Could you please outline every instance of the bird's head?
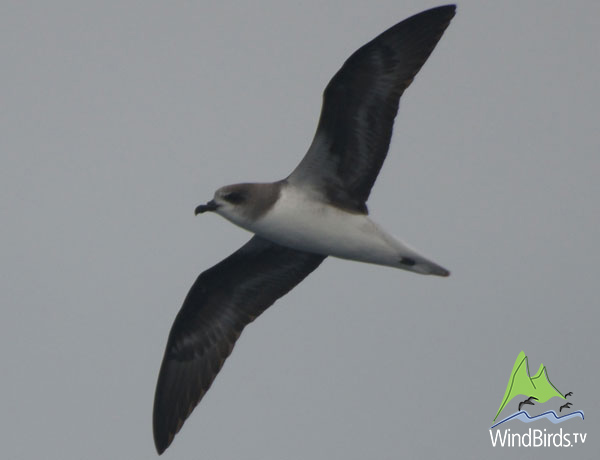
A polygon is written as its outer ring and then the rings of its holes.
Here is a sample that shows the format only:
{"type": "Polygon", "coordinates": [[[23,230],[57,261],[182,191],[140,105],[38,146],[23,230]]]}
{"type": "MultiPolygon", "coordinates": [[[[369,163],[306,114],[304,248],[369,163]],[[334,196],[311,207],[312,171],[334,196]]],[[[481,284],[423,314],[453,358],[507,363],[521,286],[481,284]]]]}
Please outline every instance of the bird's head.
{"type": "Polygon", "coordinates": [[[272,207],[279,197],[281,188],[284,184],[283,181],[271,183],[245,183],[229,185],[219,188],[214,194],[213,199],[205,204],[198,206],[195,210],[196,215],[209,211],[215,212],[236,224],[251,231],[253,223],[265,214],[272,207]]]}
{"type": "Polygon", "coordinates": [[[241,209],[243,208],[251,194],[250,184],[234,184],[219,188],[214,194],[213,199],[206,203],[198,206],[195,210],[196,215],[209,211],[216,212],[228,218],[233,214],[236,215],[241,213],[241,209]]]}

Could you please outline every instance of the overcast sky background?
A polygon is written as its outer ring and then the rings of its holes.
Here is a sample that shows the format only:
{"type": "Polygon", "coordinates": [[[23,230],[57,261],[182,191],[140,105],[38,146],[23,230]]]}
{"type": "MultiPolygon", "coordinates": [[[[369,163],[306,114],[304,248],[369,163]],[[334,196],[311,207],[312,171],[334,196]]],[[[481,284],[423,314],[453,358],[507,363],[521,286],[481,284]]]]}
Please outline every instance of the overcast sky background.
{"type": "MultiPolygon", "coordinates": [[[[390,153],[369,200],[371,215],[388,230],[452,271],[450,279],[424,277],[398,270],[331,259],[246,329],[214,384],[163,458],[232,459],[564,458],[564,449],[492,449],[488,429],[502,398],[515,357],[524,349],[534,373],[543,361],[554,384],[563,392],[573,391],[573,408],[585,411],[587,420],[561,424],[564,431],[588,432],[586,445],[568,449],[570,458],[596,458],[600,436],[598,272],[600,265],[600,112],[600,1],[474,1],[460,1],[456,18],[402,100],[390,153]]],[[[314,134],[325,84],[354,50],[400,20],[440,3],[432,1],[207,2],[109,1],[3,2],[0,8],[0,153],[1,272],[0,283],[0,427],[3,459],[128,459],[155,458],[150,417],[157,375],[170,326],[196,276],[238,248],[250,235],[216,215],[193,216],[195,206],[210,199],[217,186],[242,181],[271,181],[286,176],[303,156],[314,134]]]]}

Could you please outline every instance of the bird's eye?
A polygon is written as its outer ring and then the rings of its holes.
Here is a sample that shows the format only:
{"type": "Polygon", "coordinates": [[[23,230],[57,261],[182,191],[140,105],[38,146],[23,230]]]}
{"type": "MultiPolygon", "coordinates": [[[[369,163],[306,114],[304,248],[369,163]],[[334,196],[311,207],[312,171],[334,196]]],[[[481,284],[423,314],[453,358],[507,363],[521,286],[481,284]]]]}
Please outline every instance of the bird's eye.
{"type": "Polygon", "coordinates": [[[233,191],[235,192],[229,192],[223,195],[223,199],[233,204],[238,204],[244,201],[244,197],[242,193],[233,191]]]}

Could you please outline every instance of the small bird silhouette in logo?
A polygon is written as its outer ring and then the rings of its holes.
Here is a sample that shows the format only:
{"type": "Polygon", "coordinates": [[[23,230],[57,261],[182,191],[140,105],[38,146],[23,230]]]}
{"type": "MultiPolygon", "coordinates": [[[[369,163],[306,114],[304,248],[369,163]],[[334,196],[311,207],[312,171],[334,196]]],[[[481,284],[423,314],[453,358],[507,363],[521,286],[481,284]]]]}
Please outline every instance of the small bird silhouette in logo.
{"type": "Polygon", "coordinates": [[[561,406],[560,407],[559,412],[563,412],[562,411],[563,408],[567,409],[571,409],[570,408],[572,404],[572,403],[569,402],[561,406]]]}
{"type": "Polygon", "coordinates": [[[519,403],[518,410],[520,411],[523,405],[527,404],[528,405],[534,405],[534,403],[532,400],[532,399],[537,401],[538,399],[532,396],[530,396],[530,397],[523,401],[519,403]]]}
{"type": "Polygon", "coordinates": [[[569,392],[565,394],[565,398],[573,395],[573,392],[569,392]]]}

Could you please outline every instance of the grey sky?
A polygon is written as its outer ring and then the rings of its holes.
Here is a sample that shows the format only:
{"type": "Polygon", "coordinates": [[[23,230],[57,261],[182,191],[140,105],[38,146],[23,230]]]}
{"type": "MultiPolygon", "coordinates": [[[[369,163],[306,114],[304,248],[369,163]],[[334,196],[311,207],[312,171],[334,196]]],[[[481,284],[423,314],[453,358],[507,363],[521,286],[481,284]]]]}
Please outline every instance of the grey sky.
{"type": "MultiPolygon", "coordinates": [[[[524,349],[535,371],[542,361],[559,388],[574,392],[574,407],[586,411],[586,420],[562,428],[589,433],[586,445],[569,450],[570,458],[593,458],[597,454],[599,361],[597,271],[600,264],[600,180],[598,1],[484,1],[459,1],[457,16],[402,100],[391,149],[369,202],[372,215],[386,228],[452,271],[450,279],[423,277],[399,270],[330,259],[245,331],[215,383],[164,456],[168,458],[244,459],[565,458],[563,449],[492,449],[487,430],[500,402],[514,358],[524,349]]],[[[215,188],[230,182],[279,180],[297,164],[313,137],[325,84],[354,50],[396,22],[441,2],[424,1],[272,2],[222,2],[219,7],[197,2],[7,2],[0,9],[1,96],[0,127],[1,164],[0,175],[1,246],[0,309],[0,426],[3,436],[3,459],[154,458],[150,419],[153,393],[168,331],[189,287],[199,273],[237,249],[250,235],[216,216],[193,217],[194,207],[210,198],[215,188]]]]}

